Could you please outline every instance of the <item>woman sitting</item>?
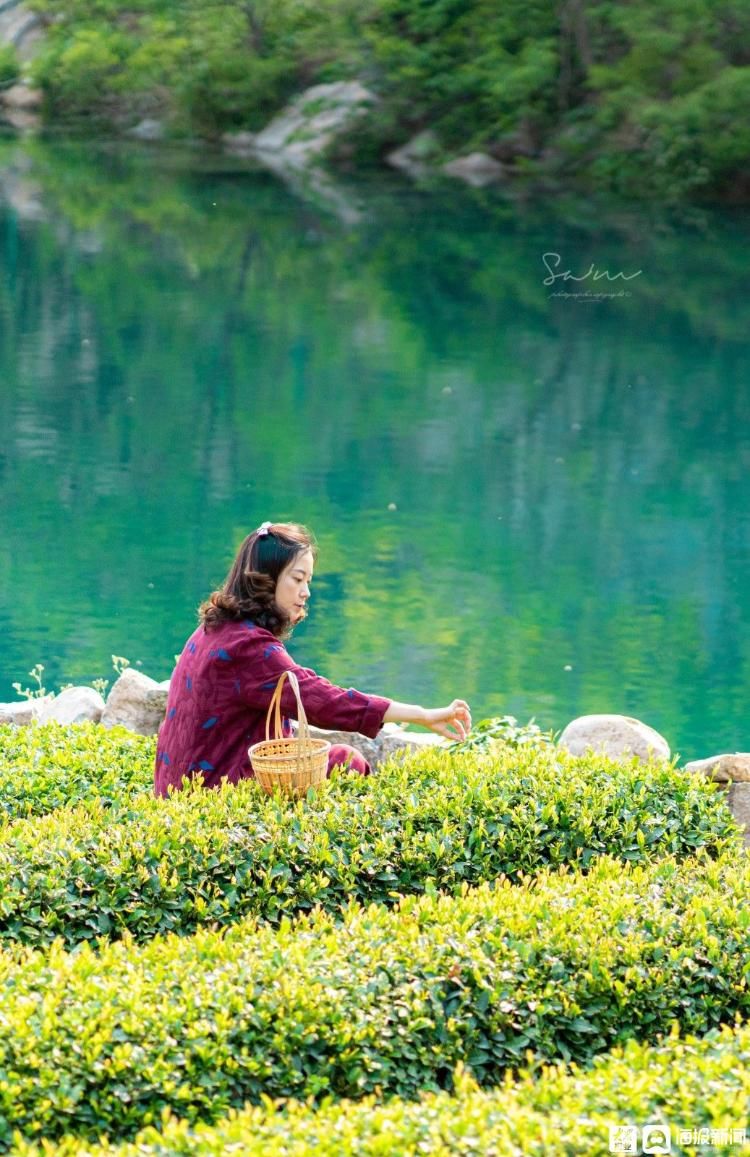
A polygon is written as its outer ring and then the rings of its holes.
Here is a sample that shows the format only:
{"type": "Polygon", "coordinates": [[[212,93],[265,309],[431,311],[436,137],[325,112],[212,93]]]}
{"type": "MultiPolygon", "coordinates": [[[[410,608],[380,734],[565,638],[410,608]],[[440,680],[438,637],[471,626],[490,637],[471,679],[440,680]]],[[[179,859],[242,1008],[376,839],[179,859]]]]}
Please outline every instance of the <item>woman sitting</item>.
{"type": "MultiPolygon", "coordinates": [[[[295,664],[282,642],[306,616],[317,549],[310,533],[298,524],[265,522],[244,540],[223,585],[199,609],[200,624],[186,642],[171,679],[165,719],[159,731],[155,768],[155,795],[164,796],[198,774],[206,788],[253,777],[247,748],[265,738],[266,712],[282,671],[295,672],[308,722],[323,729],[356,731],[374,739],[385,721],[417,723],[451,740],[464,739],[472,724],[468,704],[456,698],[448,707],[430,709],[336,686],[312,670],[295,664]]],[[[328,768],[344,764],[363,775],[370,775],[370,765],[361,753],[347,744],[333,744],[330,750],[328,768]]],[[[285,679],[281,700],[284,736],[293,734],[288,716],[296,717],[297,703],[289,681],[285,679]]]]}

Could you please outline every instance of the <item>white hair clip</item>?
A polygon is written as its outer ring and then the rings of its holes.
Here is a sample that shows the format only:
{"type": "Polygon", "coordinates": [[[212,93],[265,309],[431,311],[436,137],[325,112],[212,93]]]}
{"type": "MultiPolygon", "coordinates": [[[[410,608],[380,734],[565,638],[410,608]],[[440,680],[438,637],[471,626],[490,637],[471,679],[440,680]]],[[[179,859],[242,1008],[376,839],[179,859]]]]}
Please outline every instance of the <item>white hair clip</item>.
{"type": "Polygon", "coordinates": [[[265,521],[257,528],[256,533],[259,536],[264,536],[268,535],[270,526],[273,524],[269,521],[265,521]]]}

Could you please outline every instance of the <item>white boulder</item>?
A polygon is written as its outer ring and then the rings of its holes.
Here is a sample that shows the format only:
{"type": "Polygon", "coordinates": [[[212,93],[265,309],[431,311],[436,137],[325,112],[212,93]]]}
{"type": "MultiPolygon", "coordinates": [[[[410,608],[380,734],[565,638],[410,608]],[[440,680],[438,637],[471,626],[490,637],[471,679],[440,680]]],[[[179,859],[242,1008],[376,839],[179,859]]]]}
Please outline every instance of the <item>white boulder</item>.
{"type": "Polygon", "coordinates": [[[131,667],[127,667],[122,673],[111,689],[106,701],[100,722],[105,727],[110,728],[119,725],[144,735],[156,734],[164,718],[168,693],[168,688],[131,667]]]}
{"type": "Polygon", "coordinates": [[[579,717],[567,725],[558,741],[558,746],[565,748],[574,756],[584,755],[588,750],[604,754],[614,759],[630,760],[634,755],[643,761],[670,759],[670,750],[666,740],[652,728],[638,719],[615,714],[597,714],[579,717]]]}
{"type": "Polygon", "coordinates": [[[10,724],[16,726],[24,726],[39,718],[40,713],[43,707],[55,697],[51,694],[40,698],[27,699],[20,701],[0,704],[0,724],[10,724]]]}
{"type": "Polygon", "coordinates": [[[43,703],[38,715],[39,723],[54,720],[62,724],[70,724],[85,721],[99,722],[106,704],[100,693],[90,686],[75,686],[66,689],[55,697],[43,703]]]}

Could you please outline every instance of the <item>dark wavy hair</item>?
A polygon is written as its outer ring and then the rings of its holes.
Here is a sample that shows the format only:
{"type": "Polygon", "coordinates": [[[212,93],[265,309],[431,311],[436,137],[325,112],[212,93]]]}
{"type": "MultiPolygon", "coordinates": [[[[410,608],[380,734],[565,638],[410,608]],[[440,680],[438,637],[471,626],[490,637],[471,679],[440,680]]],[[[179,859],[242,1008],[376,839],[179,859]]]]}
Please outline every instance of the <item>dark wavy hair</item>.
{"type": "Polygon", "coordinates": [[[291,618],[283,613],[275,602],[275,590],[279,575],[294,558],[309,550],[317,559],[317,545],[312,535],[304,526],[293,523],[270,523],[267,535],[260,535],[255,531],[248,535],[241,545],[223,585],[201,604],[198,612],[200,621],[208,631],[226,622],[249,619],[268,630],[279,638],[287,638],[291,633],[293,624],[291,618]]]}

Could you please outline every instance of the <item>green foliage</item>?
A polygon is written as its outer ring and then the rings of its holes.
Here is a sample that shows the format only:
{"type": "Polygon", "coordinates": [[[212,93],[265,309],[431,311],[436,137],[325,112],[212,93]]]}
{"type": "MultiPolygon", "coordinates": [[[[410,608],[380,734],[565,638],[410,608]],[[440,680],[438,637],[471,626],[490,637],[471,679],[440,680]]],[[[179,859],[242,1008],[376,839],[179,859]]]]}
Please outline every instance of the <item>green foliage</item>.
{"type": "Polygon", "coordinates": [[[106,729],[90,722],[67,726],[52,721],[26,727],[0,725],[0,813],[6,821],[23,816],[39,816],[83,799],[97,799],[104,809],[121,804],[132,794],[146,792],[152,788],[156,739],[138,735],[121,727],[106,729]]]}
{"type": "MultiPolygon", "coordinates": [[[[131,793],[146,771],[146,745],[138,745],[132,758],[132,781],[123,783],[123,797],[117,802],[117,772],[109,799],[104,784],[97,784],[92,799],[33,820],[17,820],[0,828],[0,939],[42,945],[59,935],[69,947],[102,936],[117,938],[127,932],[140,941],[162,932],[190,933],[202,922],[226,926],[250,914],[274,923],[317,906],[336,913],[352,899],[393,905],[399,894],[418,894],[440,888],[451,892],[505,875],[515,881],[548,865],[590,868],[598,856],[610,854],[625,862],[646,862],[670,853],[684,858],[698,848],[716,856],[737,831],[730,813],[711,785],[668,766],[618,765],[602,757],[574,759],[559,753],[505,747],[486,755],[448,754],[430,748],[402,761],[390,761],[368,780],[338,773],[321,792],[297,803],[267,798],[252,781],[211,792],[199,787],[164,800],[131,793]]],[[[86,755],[80,786],[85,791],[86,755]]]]}
{"type": "Polygon", "coordinates": [[[20,78],[21,72],[21,68],[16,51],[13,45],[4,44],[0,46],[0,89],[9,87],[15,83],[20,78]]]}
{"type": "Polygon", "coordinates": [[[555,107],[557,18],[550,0],[535,0],[531,3],[514,0],[499,6],[491,0],[445,0],[427,5],[401,0],[380,0],[365,27],[380,89],[397,110],[405,127],[418,128],[429,122],[448,146],[461,147],[475,138],[496,136],[523,128],[536,131],[549,119],[555,107]]]}
{"type": "MultiPolygon", "coordinates": [[[[630,1041],[596,1058],[588,1071],[559,1065],[534,1073],[525,1069],[519,1081],[506,1080],[497,1089],[481,1090],[463,1064],[456,1067],[453,1092],[425,1093],[415,1102],[394,1097],[384,1102],[375,1096],[322,1105],[318,1110],[299,1102],[279,1101],[242,1109],[209,1126],[176,1119],[165,1110],[165,1123],[143,1129],[134,1143],[93,1145],[71,1137],[54,1143],[54,1157],[222,1157],[235,1150],[247,1157],[304,1157],[383,1157],[387,1154],[451,1154],[472,1157],[479,1153],[502,1157],[559,1153],[605,1157],[610,1153],[609,1128],[614,1123],[670,1123],[675,1154],[680,1128],[742,1128],[750,1095],[750,1026],[716,1029],[701,1037],[674,1031],[650,1046],[630,1041]]],[[[49,1157],[51,1150],[27,1141],[13,1147],[14,1157],[49,1157]]]]}
{"type": "Polygon", "coordinates": [[[115,124],[127,125],[143,115],[160,116],[176,131],[210,136],[235,127],[258,128],[311,75],[324,77],[329,63],[335,59],[340,73],[347,71],[346,57],[356,53],[357,40],[352,25],[352,0],[343,0],[321,7],[305,0],[257,0],[239,5],[228,0],[217,0],[208,6],[195,0],[186,0],[177,12],[172,4],[140,0],[126,5],[98,0],[70,4],[65,0],[37,0],[34,6],[54,21],[47,29],[45,49],[34,62],[34,80],[47,92],[49,108],[57,118],[79,118],[93,113],[115,124]]]}
{"type": "Polygon", "coordinates": [[[524,724],[519,724],[515,716],[508,715],[483,720],[473,726],[465,740],[447,745],[450,752],[463,751],[489,751],[499,744],[505,745],[513,748],[530,747],[537,750],[548,749],[554,746],[556,736],[551,732],[543,732],[533,719],[524,724]]]}
{"type": "Polygon", "coordinates": [[[225,932],[202,930],[190,939],[169,937],[139,948],[130,942],[66,954],[58,942],[47,953],[16,951],[0,955],[0,1145],[10,1142],[9,1119],[22,1136],[55,1140],[70,1131],[92,1141],[104,1132],[112,1139],[127,1139],[145,1124],[157,1124],[165,1108],[192,1121],[214,1122],[229,1110],[267,1098],[402,1096],[450,1088],[457,1063],[468,1065],[481,1085],[494,1083],[523,1064],[565,1059],[582,1065],[618,1043],[665,1033],[677,1022],[685,1032],[704,1033],[750,1012],[746,965],[750,942],[750,916],[745,902],[750,881],[750,861],[733,853],[732,857],[624,868],[618,860],[603,859],[589,875],[545,872],[533,881],[467,890],[459,897],[406,898],[395,910],[349,905],[340,923],[322,911],[274,930],[249,921],[225,932]]]}
{"type": "Polygon", "coordinates": [[[216,0],[211,5],[185,0],[178,12],[164,0],[34,0],[34,7],[50,19],[45,48],[34,64],[34,78],[47,92],[49,113],[58,119],[95,117],[123,126],[146,114],[165,118],[173,132],[215,136],[233,127],[258,128],[293,94],[311,83],[359,75],[381,99],[358,135],[359,157],[368,159],[428,125],[434,130],[444,156],[484,148],[522,171],[574,176],[625,192],[677,197],[729,184],[746,170],[746,98],[750,26],[739,1],[641,0],[625,5],[606,0],[558,5],[551,0],[435,0],[427,5],[416,0],[334,0],[321,6],[309,0],[216,0]]]}

